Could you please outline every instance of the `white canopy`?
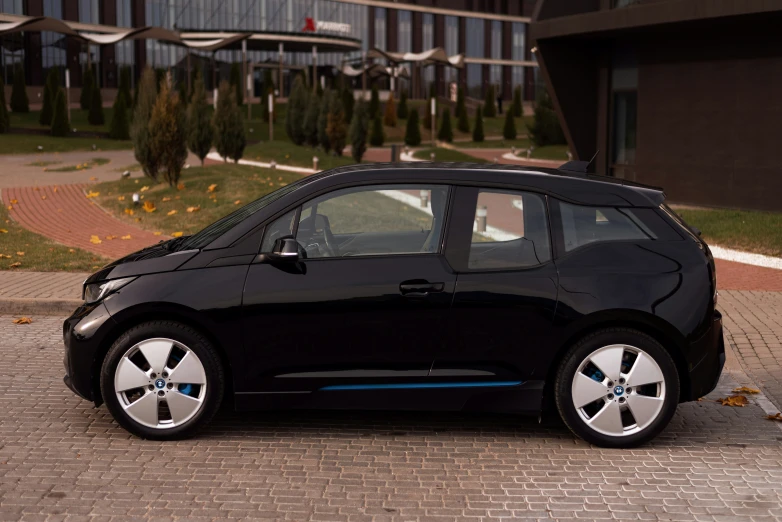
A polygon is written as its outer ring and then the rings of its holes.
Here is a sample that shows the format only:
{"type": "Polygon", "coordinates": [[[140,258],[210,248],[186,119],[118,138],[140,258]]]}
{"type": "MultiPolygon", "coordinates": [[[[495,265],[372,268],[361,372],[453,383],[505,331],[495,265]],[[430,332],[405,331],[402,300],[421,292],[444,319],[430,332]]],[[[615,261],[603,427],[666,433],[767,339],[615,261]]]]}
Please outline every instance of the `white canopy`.
{"type": "Polygon", "coordinates": [[[367,52],[367,56],[371,58],[382,58],[394,63],[420,63],[425,65],[436,64],[443,64],[458,68],[462,68],[464,64],[464,56],[460,54],[449,57],[443,48],[436,47],[429,50],[418,53],[409,52],[405,53],[389,52],[374,48],[367,52]]]}

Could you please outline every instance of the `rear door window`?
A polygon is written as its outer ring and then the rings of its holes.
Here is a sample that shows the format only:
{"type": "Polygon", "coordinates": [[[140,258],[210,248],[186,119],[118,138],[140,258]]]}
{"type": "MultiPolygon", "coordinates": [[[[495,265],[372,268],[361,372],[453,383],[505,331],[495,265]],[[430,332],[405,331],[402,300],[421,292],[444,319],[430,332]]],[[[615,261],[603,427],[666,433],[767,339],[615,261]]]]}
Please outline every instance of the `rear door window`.
{"type": "Polygon", "coordinates": [[[607,207],[597,207],[577,205],[564,202],[559,202],[558,206],[561,220],[565,252],[569,252],[583,246],[597,242],[620,241],[652,240],[657,239],[657,235],[642,221],[633,209],[629,208],[607,207]]]}

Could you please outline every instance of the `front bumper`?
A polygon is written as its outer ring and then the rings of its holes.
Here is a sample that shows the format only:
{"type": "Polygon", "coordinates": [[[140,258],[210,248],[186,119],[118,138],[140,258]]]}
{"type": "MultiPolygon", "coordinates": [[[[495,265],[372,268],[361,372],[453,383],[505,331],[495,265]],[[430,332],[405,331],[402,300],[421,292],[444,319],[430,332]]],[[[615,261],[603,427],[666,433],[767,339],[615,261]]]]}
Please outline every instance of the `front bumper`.
{"type": "Polygon", "coordinates": [[[103,345],[104,339],[113,322],[109,313],[103,302],[81,306],[68,318],[63,322],[63,339],[65,347],[65,354],[64,361],[65,371],[64,382],[68,388],[84,399],[100,403],[100,398],[95,392],[95,386],[98,368],[95,367],[96,356],[103,345]]]}
{"type": "Polygon", "coordinates": [[[722,321],[722,314],[715,309],[710,329],[701,341],[705,344],[705,354],[699,362],[690,369],[690,395],[683,400],[695,400],[706,395],[715,389],[717,385],[726,360],[722,321]]]}

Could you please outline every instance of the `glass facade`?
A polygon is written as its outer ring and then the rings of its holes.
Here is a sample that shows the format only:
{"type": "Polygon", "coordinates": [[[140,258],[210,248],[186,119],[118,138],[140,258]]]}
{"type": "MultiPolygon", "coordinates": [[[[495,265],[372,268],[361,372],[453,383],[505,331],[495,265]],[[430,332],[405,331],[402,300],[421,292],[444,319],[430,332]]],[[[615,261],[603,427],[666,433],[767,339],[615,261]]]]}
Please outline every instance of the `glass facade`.
{"type": "MultiPolygon", "coordinates": [[[[2,71],[2,77],[5,84],[10,85],[13,80],[13,74],[15,63],[24,63],[24,49],[22,36],[18,34],[14,35],[8,35],[0,37],[0,67],[2,71]]],[[[23,14],[24,3],[23,0],[0,0],[0,12],[19,15],[23,14]]]]}
{"type": "MultiPolygon", "coordinates": [[[[118,67],[123,67],[127,66],[131,67],[131,71],[134,70],[135,61],[134,50],[132,41],[123,41],[115,45],[115,60],[118,67]]],[[[116,0],[117,27],[132,27],[131,3],[124,0],[116,0]]],[[[135,76],[132,71],[131,77],[131,87],[135,88],[134,80],[135,76]]]]}
{"type": "Polygon", "coordinates": [[[409,11],[398,11],[398,46],[397,51],[404,53],[412,51],[412,13],[409,11]]]}
{"type": "MultiPolygon", "coordinates": [[[[422,50],[428,50],[434,48],[434,15],[428,13],[422,14],[422,50]]],[[[425,97],[428,92],[428,87],[434,80],[435,66],[432,65],[422,68],[422,82],[420,96],[425,97]]]]}
{"type": "Polygon", "coordinates": [[[623,165],[634,164],[636,149],[638,71],[635,55],[630,53],[614,55],[611,73],[611,109],[612,113],[611,124],[611,155],[613,167],[623,165]]]}
{"type": "MultiPolygon", "coordinates": [[[[491,59],[502,59],[502,22],[494,20],[495,21],[491,21],[491,59]]],[[[501,92],[502,76],[502,66],[498,65],[490,65],[489,71],[490,75],[489,82],[495,86],[497,94],[501,92]]]]}
{"type": "Polygon", "coordinates": [[[482,79],[483,65],[471,63],[466,65],[467,87],[466,91],[468,96],[479,99],[483,97],[483,77],[482,79]]]}
{"type": "MultiPolygon", "coordinates": [[[[449,57],[459,53],[459,18],[455,16],[445,16],[445,35],[444,40],[446,53],[449,57]]],[[[446,84],[457,81],[458,77],[458,73],[456,69],[446,66],[444,69],[446,84]]]]}
{"type": "Polygon", "coordinates": [[[525,60],[525,48],[526,24],[514,22],[511,27],[512,29],[512,36],[511,59],[514,60],[521,61],[525,60]]]}
{"type": "MultiPolygon", "coordinates": [[[[47,32],[41,32],[41,57],[43,73],[43,78],[46,78],[50,69],[55,68],[59,70],[60,74],[60,81],[64,86],[64,70],[66,63],[66,49],[67,41],[65,37],[59,33],[47,32]]],[[[61,19],[63,15],[62,8],[62,0],[44,0],[43,5],[43,10],[44,16],[49,16],[61,19]]]]}

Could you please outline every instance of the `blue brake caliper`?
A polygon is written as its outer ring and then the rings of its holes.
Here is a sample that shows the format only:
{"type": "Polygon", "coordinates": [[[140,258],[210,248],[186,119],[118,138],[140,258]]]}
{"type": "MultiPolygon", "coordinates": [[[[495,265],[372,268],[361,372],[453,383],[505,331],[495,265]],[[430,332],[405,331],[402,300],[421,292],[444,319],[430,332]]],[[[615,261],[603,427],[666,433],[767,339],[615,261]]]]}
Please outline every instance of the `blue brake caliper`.
{"type": "MultiPolygon", "coordinates": [[[[190,383],[186,384],[179,384],[177,388],[179,392],[186,395],[190,395],[194,391],[194,387],[190,383]]],[[[172,354],[171,357],[179,363],[181,361],[181,357],[178,356],[178,354],[172,354]]]]}

